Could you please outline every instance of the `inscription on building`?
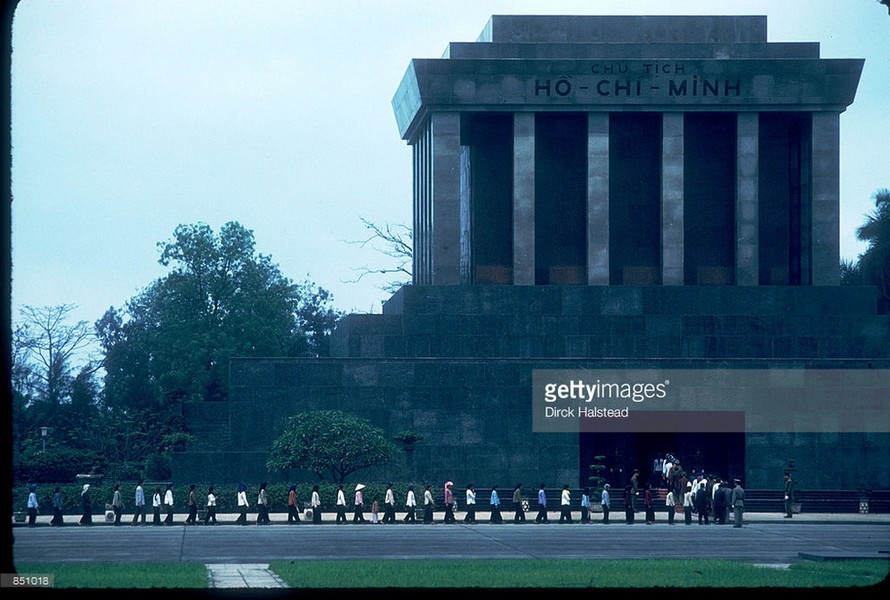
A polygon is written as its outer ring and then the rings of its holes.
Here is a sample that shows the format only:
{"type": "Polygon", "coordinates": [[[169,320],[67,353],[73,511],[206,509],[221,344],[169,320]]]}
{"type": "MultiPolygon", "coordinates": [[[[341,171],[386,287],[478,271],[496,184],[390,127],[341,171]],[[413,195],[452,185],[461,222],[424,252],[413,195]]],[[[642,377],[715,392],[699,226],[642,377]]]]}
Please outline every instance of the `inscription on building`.
{"type": "Polygon", "coordinates": [[[742,84],[739,78],[706,77],[695,74],[687,75],[686,65],[681,62],[654,62],[631,65],[626,62],[593,63],[589,70],[592,76],[564,76],[557,78],[536,78],[533,83],[535,97],[568,97],[572,96],[613,98],[630,97],[740,97],[742,90],[742,84]]]}

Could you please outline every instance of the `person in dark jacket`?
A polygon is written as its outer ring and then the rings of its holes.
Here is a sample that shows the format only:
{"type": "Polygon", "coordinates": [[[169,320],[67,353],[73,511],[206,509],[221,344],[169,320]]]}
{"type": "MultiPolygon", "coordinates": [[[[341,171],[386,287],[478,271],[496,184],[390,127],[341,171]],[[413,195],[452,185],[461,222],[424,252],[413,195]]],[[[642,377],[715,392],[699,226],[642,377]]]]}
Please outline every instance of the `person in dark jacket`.
{"type": "Polygon", "coordinates": [[[734,479],[734,486],[731,493],[731,503],[734,513],[734,523],[733,527],[739,528],[742,527],[744,511],[744,501],[745,493],[742,487],[739,479],[734,479]]]}
{"type": "Polygon", "coordinates": [[[708,497],[706,487],[702,485],[700,485],[695,493],[694,500],[694,506],[698,516],[698,520],[699,524],[709,524],[708,505],[708,497]]]}

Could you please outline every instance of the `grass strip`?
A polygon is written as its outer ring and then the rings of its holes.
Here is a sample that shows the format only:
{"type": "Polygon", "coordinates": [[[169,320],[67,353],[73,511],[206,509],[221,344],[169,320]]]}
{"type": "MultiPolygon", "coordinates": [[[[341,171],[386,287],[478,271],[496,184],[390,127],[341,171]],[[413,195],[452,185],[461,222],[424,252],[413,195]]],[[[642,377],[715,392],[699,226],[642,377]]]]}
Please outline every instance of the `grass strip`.
{"type": "Polygon", "coordinates": [[[209,586],[206,566],[202,563],[170,563],[26,563],[16,564],[16,571],[21,574],[54,574],[54,588],[128,589],[135,588],[205,589],[209,586]]]}
{"type": "MultiPolygon", "coordinates": [[[[269,567],[291,587],[307,589],[384,588],[689,588],[697,587],[738,588],[778,587],[793,588],[831,587],[836,588],[869,587],[881,583],[890,573],[890,562],[879,560],[794,563],[787,569],[778,569],[725,560],[457,560],[320,560],[272,561],[269,567]]],[[[207,589],[208,581],[205,564],[201,563],[23,563],[15,566],[19,574],[54,574],[56,588],[125,589],[139,588],[207,589]]]]}
{"type": "Polygon", "coordinates": [[[778,569],[725,560],[492,560],[411,560],[389,561],[367,560],[319,561],[273,561],[270,566],[291,588],[433,588],[437,587],[528,588],[570,588],[745,587],[862,587],[876,585],[888,576],[888,561],[847,561],[835,563],[800,563],[791,565],[789,569],[778,569]]]}

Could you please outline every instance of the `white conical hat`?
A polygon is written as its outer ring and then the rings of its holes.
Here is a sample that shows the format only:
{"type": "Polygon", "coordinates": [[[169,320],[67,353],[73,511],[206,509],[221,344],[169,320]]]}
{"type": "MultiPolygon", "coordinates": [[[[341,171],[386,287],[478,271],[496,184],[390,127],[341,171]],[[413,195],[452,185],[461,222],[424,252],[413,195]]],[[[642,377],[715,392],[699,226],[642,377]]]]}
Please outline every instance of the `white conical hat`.
{"type": "Polygon", "coordinates": [[[359,491],[365,488],[366,486],[363,484],[360,483],[356,485],[355,490],[355,491],[359,491]]]}

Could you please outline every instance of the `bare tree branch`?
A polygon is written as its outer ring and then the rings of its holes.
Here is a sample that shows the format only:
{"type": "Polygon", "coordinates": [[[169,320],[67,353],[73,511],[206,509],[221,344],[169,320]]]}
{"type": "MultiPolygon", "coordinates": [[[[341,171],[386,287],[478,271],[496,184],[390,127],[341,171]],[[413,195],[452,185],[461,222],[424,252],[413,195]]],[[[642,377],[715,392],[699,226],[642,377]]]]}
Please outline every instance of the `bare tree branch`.
{"type": "MultiPolygon", "coordinates": [[[[70,374],[72,360],[77,353],[89,347],[96,337],[91,326],[84,320],[72,325],[67,325],[67,318],[75,306],[66,304],[54,307],[38,307],[26,306],[21,309],[22,322],[13,331],[13,344],[16,356],[25,364],[33,364],[35,368],[30,370],[32,376],[37,380],[43,399],[56,403],[60,402],[65,393],[64,389],[71,378],[70,374]]],[[[85,370],[94,372],[100,368],[101,364],[90,359],[85,370]]]]}
{"type": "Polygon", "coordinates": [[[407,277],[407,282],[403,278],[391,280],[379,287],[384,291],[393,292],[402,286],[410,282],[412,276],[413,258],[413,243],[412,230],[404,224],[392,224],[388,223],[380,226],[365,218],[360,216],[361,223],[371,232],[366,239],[347,241],[347,243],[356,244],[363,248],[369,246],[374,250],[385,256],[395,259],[395,265],[389,266],[371,267],[367,265],[352,269],[358,272],[358,277],[345,283],[357,283],[367,276],[382,275],[386,276],[399,274],[407,277]]]}

